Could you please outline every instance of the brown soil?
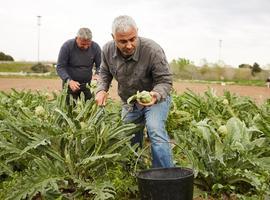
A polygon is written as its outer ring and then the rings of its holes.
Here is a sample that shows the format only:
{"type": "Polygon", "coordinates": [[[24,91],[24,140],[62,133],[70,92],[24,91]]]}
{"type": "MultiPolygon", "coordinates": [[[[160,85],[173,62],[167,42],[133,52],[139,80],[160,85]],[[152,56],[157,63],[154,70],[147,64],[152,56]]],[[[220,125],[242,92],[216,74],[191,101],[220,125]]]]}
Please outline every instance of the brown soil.
{"type": "MultiPolygon", "coordinates": [[[[184,82],[174,82],[174,89],[180,94],[189,89],[196,93],[201,94],[210,88],[213,88],[216,92],[217,95],[222,95],[225,90],[227,90],[234,94],[242,96],[247,96],[253,99],[258,103],[263,103],[266,99],[270,99],[270,89],[266,87],[248,86],[231,85],[211,84],[192,83],[184,82]]],[[[48,91],[61,90],[61,79],[44,79],[10,78],[0,78],[0,90],[5,91],[10,91],[12,87],[17,90],[44,90],[48,91]]],[[[117,83],[113,81],[112,87],[109,92],[110,96],[114,99],[120,100],[117,94],[117,83]]]]}

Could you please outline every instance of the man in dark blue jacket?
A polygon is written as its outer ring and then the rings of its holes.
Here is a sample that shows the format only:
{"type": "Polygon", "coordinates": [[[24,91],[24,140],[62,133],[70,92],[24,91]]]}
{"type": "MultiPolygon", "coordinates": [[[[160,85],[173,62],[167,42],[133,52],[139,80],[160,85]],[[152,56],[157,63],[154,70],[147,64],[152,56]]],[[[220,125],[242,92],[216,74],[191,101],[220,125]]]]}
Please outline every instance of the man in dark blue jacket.
{"type": "Polygon", "coordinates": [[[68,96],[67,100],[69,105],[69,95],[72,95],[74,99],[76,99],[81,96],[79,95],[83,92],[86,100],[91,98],[92,96],[90,89],[86,87],[86,84],[90,84],[92,79],[98,79],[99,70],[101,61],[101,48],[96,42],[92,41],[92,33],[90,29],[86,28],[80,28],[77,34],[76,38],[71,39],[66,41],[62,46],[59,53],[58,57],[57,66],[57,72],[60,77],[63,81],[63,86],[66,82],[68,85],[68,96]],[[92,76],[93,65],[95,68],[95,75],[92,76]]]}

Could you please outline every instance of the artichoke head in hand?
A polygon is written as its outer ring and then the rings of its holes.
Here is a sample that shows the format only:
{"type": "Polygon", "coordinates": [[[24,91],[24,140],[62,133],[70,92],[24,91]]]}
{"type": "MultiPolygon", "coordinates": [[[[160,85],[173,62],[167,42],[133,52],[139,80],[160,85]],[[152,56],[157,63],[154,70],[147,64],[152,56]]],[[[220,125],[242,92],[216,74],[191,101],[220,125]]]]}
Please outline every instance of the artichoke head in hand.
{"type": "Polygon", "coordinates": [[[142,91],[142,92],[137,91],[137,93],[128,98],[127,103],[130,104],[135,102],[136,100],[139,103],[146,104],[150,103],[152,101],[152,97],[150,93],[151,92],[146,91],[142,91]]]}

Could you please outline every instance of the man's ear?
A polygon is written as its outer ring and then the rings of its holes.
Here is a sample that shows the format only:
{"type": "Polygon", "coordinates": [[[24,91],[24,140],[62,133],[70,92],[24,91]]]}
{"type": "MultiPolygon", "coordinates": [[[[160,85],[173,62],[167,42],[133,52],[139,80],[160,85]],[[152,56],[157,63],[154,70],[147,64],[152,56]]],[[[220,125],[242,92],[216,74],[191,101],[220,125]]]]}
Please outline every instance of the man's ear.
{"type": "Polygon", "coordinates": [[[115,40],[113,33],[111,33],[111,35],[114,41],[114,38],[115,40]]]}

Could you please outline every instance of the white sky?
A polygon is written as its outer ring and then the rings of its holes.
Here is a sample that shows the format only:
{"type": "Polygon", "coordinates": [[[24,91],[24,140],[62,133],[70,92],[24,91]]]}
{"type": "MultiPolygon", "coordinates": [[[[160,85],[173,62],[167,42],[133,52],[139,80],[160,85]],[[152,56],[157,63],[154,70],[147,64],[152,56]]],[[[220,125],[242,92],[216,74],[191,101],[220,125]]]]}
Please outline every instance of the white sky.
{"type": "Polygon", "coordinates": [[[56,61],[60,47],[66,40],[74,37],[80,27],[89,27],[93,33],[93,39],[102,47],[107,41],[111,40],[111,23],[116,16],[126,14],[132,16],[135,20],[139,29],[139,35],[153,39],[162,46],[169,60],[180,58],[187,58],[199,65],[203,58],[210,62],[216,62],[220,58],[227,64],[235,66],[244,63],[252,64],[256,62],[263,66],[270,63],[270,0],[138,0],[132,1],[122,0],[20,0],[0,0],[0,51],[10,55],[16,60],[36,61],[38,56],[38,34],[37,15],[41,15],[40,38],[40,61],[56,61]],[[219,40],[221,40],[221,48],[219,48],[219,40]]]}

